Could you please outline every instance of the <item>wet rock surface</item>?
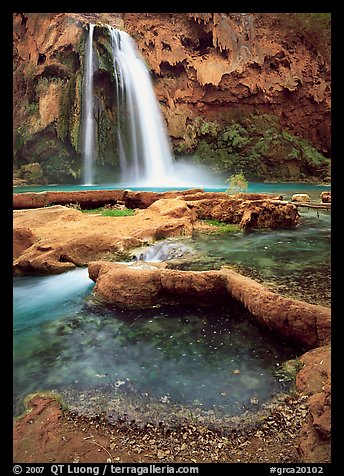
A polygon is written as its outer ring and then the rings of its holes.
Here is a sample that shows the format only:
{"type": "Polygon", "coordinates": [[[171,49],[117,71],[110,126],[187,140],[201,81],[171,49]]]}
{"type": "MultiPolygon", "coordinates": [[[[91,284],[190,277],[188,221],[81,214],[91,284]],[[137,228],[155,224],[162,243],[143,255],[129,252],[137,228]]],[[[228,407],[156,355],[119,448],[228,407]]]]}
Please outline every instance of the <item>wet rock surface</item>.
{"type": "Polygon", "coordinates": [[[325,344],[330,340],[331,317],[330,308],[299,301],[274,293],[261,284],[230,269],[224,267],[218,271],[182,271],[167,269],[157,269],[154,264],[132,265],[113,265],[106,263],[103,268],[102,262],[90,262],[89,267],[89,276],[97,282],[93,292],[101,300],[131,307],[151,306],[170,300],[182,301],[183,299],[210,302],[227,296],[242,303],[261,324],[272,330],[297,342],[306,348],[310,348],[325,344]]]}

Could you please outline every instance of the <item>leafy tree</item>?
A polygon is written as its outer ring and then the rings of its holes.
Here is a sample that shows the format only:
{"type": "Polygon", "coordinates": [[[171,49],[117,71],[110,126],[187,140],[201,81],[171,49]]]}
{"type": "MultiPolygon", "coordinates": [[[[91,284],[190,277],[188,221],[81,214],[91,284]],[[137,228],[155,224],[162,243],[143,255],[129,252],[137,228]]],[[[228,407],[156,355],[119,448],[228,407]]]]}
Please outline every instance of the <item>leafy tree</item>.
{"type": "Polygon", "coordinates": [[[248,189],[248,183],[243,174],[244,173],[240,173],[233,175],[228,179],[225,181],[229,183],[229,188],[225,191],[228,193],[235,193],[242,192],[248,189]]]}

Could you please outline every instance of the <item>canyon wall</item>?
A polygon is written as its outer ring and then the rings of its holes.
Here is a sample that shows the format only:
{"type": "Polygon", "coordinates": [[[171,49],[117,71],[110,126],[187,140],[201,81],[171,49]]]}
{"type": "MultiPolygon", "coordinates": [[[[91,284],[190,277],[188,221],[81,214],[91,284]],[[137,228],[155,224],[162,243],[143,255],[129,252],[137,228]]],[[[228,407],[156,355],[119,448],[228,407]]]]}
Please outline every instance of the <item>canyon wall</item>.
{"type": "Polygon", "coordinates": [[[97,182],[110,176],[116,181],[118,170],[118,159],[115,130],[116,112],[115,87],[109,40],[105,24],[125,30],[133,37],[149,68],[175,154],[207,165],[211,170],[222,172],[226,175],[243,171],[249,179],[266,180],[329,180],[331,92],[330,71],[330,20],[327,14],[260,14],[202,13],[79,13],[16,13],[14,17],[14,62],[14,176],[26,183],[50,183],[79,182],[82,170],[81,144],[82,86],[85,40],[87,23],[92,22],[96,24],[93,44],[96,58],[94,78],[95,112],[97,135],[97,182]]]}

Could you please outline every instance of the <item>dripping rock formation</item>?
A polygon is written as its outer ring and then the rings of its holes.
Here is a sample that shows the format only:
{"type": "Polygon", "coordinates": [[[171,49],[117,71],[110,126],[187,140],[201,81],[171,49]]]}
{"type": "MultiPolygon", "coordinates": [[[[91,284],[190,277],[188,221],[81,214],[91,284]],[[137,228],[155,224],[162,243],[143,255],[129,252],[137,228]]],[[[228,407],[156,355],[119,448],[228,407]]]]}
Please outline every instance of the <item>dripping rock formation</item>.
{"type": "Polygon", "coordinates": [[[16,183],[54,183],[79,182],[82,176],[81,141],[82,89],[85,61],[85,40],[88,23],[95,23],[93,44],[95,61],[93,87],[96,130],[96,182],[108,179],[110,173],[114,181],[118,178],[119,162],[115,130],[117,118],[114,71],[107,25],[124,30],[131,35],[150,70],[155,90],[167,127],[174,153],[205,164],[212,170],[228,174],[242,170],[249,179],[286,180],[329,180],[331,107],[330,20],[327,14],[304,14],[158,13],[94,13],[16,13],[14,17],[14,166],[16,183]]]}

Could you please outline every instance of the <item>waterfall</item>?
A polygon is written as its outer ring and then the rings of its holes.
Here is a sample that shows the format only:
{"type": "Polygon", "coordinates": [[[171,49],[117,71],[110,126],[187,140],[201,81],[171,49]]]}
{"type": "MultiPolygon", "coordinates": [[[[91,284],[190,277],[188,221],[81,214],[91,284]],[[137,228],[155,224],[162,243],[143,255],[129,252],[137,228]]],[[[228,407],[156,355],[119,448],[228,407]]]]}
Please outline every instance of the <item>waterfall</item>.
{"type": "Polygon", "coordinates": [[[161,186],[162,183],[166,184],[172,177],[174,170],[173,158],[162,114],[156,98],[149,72],[132,39],[127,33],[108,26],[111,40],[116,87],[117,109],[117,139],[122,181],[146,185],[161,186]]]}
{"type": "Polygon", "coordinates": [[[84,165],[84,174],[83,181],[84,185],[93,185],[93,164],[95,156],[95,129],[93,93],[93,38],[94,24],[89,24],[89,28],[88,35],[85,46],[85,61],[83,90],[83,106],[82,129],[82,137],[84,165]]]}

